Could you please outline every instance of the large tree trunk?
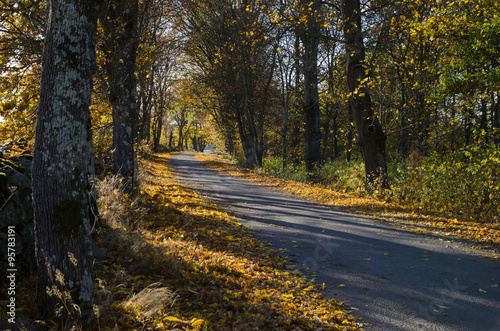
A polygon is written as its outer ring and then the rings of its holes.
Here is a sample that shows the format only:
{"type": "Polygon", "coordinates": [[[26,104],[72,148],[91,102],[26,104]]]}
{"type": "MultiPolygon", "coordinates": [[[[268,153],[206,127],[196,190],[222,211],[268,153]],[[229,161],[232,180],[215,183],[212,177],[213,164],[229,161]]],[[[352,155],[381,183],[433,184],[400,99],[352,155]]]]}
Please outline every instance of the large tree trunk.
{"type": "Polygon", "coordinates": [[[73,323],[84,323],[91,316],[93,301],[93,261],[90,232],[90,225],[96,212],[91,210],[91,200],[94,195],[94,170],[93,147],[89,106],[91,102],[92,80],[91,72],[95,66],[95,37],[97,29],[97,2],[92,0],[48,1],[49,12],[44,47],[39,108],[37,117],[33,171],[33,193],[38,273],[38,305],[41,314],[68,326],[73,323]],[[83,316],[74,308],[73,303],[79,306],[83,316]],[[70,294],[70,299],[56,293],[70,294]],[[57,317],[59,309],[63,313],[57,317]]]}
{"type": "Polygon", "coordinates": [[[237,114],[238,122],[238,126],[240,139],[245,158],[246,164],[250,166],[254,165],[257,161],[257,146],[256,141],[251,132],[247,132],[245,124],[241,114],[237,114]]]}
{"type": "Polygon", "coordinates": [[[310,10],[305,11],[308,13],[306,30],[303,32],[302,39],[304,47],[304,83],[305,103],[304,107],[305,129],[305,156],[306,170],[310,173],[314,171],[321,159],[320,149],[321,143],[320,118],[320,109],[318,87],[318,51],[320,31],[320,23],[318,18],[321,5],[321,1],[315,0],[311,2],[305,1],[310,10]]]}
{"type": "Polygon", "coordinates": [[[367,184],[370,190],[375,188],[376,180],[383,187],[387,187],[387,173],[385,143],[386,137],[378,119],[372,108],[368,85],[366,82],[368,68],[365,63],[365,50],[361,25],[360,4],[359,0],[342,0],[342,8],[344,24],[344,33],[346,41],[347,74],[347,80],[349,91],[351,94],[349,101],[354,121],[357,127],[359,143],[361,147],[364,159],[367,184]]]}

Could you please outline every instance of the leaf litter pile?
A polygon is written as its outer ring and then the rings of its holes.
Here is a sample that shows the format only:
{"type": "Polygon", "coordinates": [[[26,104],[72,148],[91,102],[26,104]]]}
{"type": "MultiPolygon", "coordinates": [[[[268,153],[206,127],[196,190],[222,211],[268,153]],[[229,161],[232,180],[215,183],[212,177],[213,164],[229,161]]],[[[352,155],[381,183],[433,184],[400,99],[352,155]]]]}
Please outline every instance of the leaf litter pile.
{"type": "Polygon", "coordinates": [[[440,237],[447,241],[459,240],[472,242],[471,249],[478,248],[490,249],[484,256],[495,260],[500,259],[500,223],[490,223],[465,221],[454,218],[448,218],[429,213],[411,205],[401,205],[384,198],[380,199],[367,195],[357,195],[340,192],[333,187],[328,187],[324,185],[299,182],[291,180],[285,180],[263,174],[257,170],[244,169],[234,164],[229,160],[213,154],[197,154],[196,157],[207,166],[220,172],[275,189],[299,196],[313,202],[344,210],[353,213],[359,214],[395,225],[413,232],[440,237]]]}
{"type": "Polygon", "coordinates": [[[289,261],[276,255],[276,251],[267,244],[255,239],[252,231],[237,222],[218,206],[179,184],[168,168],[168,154],[158,154],[147,157],[142,163],[142,172],[146,174],[141,188],[143,214],[140,221],[129,227],[117,226],[98,237],[98,245],[109,248],[108,255],[97,264],[96,279],[96,300],[99,306],[100,329],[139,330],[349,330],[359,329],[361,324],[356,321],[347,307],[337,300],[324,298],[321,292],[322,287],[295,270],[288,269],[289,261]]]}

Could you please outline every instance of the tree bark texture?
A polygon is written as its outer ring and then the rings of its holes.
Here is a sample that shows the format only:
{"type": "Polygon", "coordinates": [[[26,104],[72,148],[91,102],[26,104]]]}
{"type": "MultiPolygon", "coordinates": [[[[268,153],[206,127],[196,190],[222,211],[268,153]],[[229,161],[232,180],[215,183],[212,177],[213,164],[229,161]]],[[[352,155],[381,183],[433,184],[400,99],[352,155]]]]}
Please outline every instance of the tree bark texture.
{"type": "Polygon", "coordinates": [[[376,181],[383,187],[387,187],[387,174],[385,141],[386,137],[378,118],[374,112],[371,103],[369,88],[367,84],[368,77],[367,73],[368,69],[365,63],[365,49],[363,41],[363,34],[361,28],[360,0],[342,0],[342,8],[344,24],[344,31],[346,46],[347,71],[346,73],[348,86],[350,94],[349,102],[355,124],[357,128],[359,142],[364,158],[367,184],[369,189],[373,189],[376,181]]]}
{"type": "Polygon", "coordinates": [[[94,193],[94,170],[93,147],[89,106],[91,102],[92,72],[95,67],[95,39],[97,28],[97,2],[92,0],[50,0],[48,4],[48,17],[44,48],[39,107],[37,118],[33,171],[33,192],[36,244],[36,253],[38,268],[38,306],[42,315],[66,324],[71,320],[81,323],[86,323],[77,320],[91,316],[93,301],[93,259],[90,232],[90,226],[97,211],[92,209],[94,193]],[[83,316],[76,311],[70,303],[78,304],[83,316]],[[72,298],[64,297],[69,292],[72,298]],[[56,318],[59,309],[63,312],[56,318]]]}
{"type": "Polygon", "coordinates": [[[138,105],[136,101],[136,81],[135,72],[138,43],[137,29],[138,15],[138,0],[129,1],[123,0],[111,0],[103,9],[101,13],[101,21],[109,39],[106,43],[111,57],[107,63],[107,68],[109,83],[109,99],[112,106],[113,128],[113,144],[114,152],[113,173],[123,178],[124,187],[125,191],[132,191],[135,180],[136,155],[134,147],[136,129],[135,124],[138,105]]]}
{"type": "Polygon", "coordinates": [[[136,107],[142,109],[141,123],[138,131],[140,136],[139,139],[148,143],[150,142],[151,134],[152,110],[153,108],[152,101],[154,86],[154,80],[155,74],[154,69],[155,68],[151,67],[150,77],[142,77],[140,85],[140,106],[136,107]]]}
{"type": "Polygon", "coordinates": [[[306,170],[310,173],[314,171],[321,159],[320,149],[321,143],[320,118],[320,108],[318,88],[318,53],[320,30],[320,22],[318,18],[321,5],[321,1],[315,0],[311,2],[307,1],[305,6],[310,6],[309,10],[305,9],[308,14],[307,21],[305,29],[302,33],[302,40],[304,47],[304,92],[305,102],[304,109],[305,131],[305,156],[306,170]]]}

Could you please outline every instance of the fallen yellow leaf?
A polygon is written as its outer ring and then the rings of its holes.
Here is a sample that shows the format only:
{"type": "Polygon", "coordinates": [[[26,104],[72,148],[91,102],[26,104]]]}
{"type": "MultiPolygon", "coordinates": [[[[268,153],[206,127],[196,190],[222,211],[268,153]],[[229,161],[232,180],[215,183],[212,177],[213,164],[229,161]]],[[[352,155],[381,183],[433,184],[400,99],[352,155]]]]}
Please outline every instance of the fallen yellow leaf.
{"type": "Polygon", "coordinates": [[[163,319],[164,320],[171,322],[182,322],[182,320],[174,316],[168,316],[163,319]]]}
{"type": "Polygon", "coordinates": [[[451,309],[451,307],[444,306],[437,304],[436,305],[437,307],[443,309],[451,309]]]}

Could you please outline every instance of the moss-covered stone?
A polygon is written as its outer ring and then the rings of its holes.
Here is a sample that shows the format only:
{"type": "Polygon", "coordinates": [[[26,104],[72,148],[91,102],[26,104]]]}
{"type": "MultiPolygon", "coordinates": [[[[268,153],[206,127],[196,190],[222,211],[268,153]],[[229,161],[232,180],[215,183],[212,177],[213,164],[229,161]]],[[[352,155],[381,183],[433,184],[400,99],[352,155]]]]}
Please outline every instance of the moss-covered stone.
{"type": "Polygon", "coordinates": [[[0,167],[9,167],[19,172],[23,173],[26,171],[23,166],[18,165],[11,161],[6,159],[0,159],[0,167]]]}

